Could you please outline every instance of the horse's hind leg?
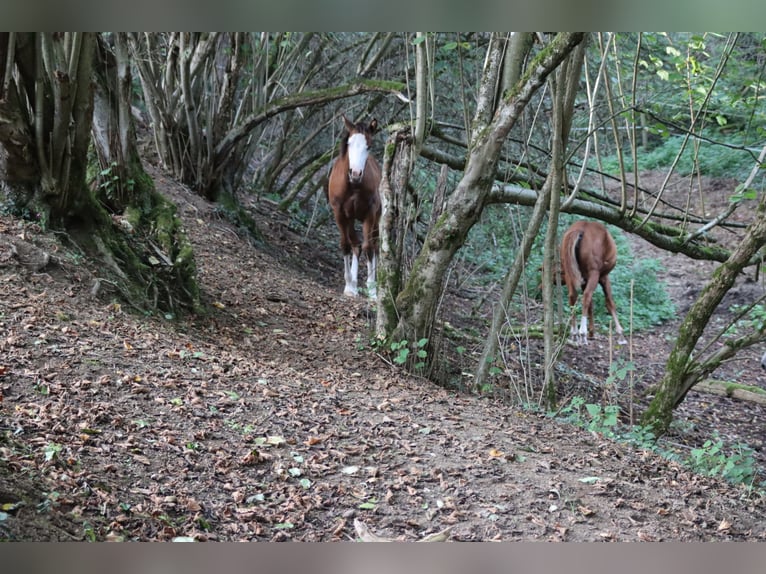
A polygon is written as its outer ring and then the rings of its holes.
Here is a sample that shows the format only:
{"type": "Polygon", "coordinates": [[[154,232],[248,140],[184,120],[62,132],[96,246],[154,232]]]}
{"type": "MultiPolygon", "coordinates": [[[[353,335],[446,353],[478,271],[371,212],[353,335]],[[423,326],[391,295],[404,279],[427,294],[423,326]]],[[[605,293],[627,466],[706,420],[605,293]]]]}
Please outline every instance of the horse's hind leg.
{"type": "Polygon", "coordinates": [[[605,297],[605,303],[608,311],[611,315],[613,319],[615,327],[615,331],[618,337],[618,344],[623,345],[627,344],[627,341],[624,335],[623,330],[619,321],[616,310],[616,306],[612,295],[611,284],[608,275],[601,280],[602,287],[605,297]]]}
{"type": "Polygon", "coordinates": [[[596,287],[599,282],[599,278],[597,274],[590,273],[586,285],[583,291],[582,304],[582,314],[580,326],[578,334],[580,342],[584,345],[588,345],[588,336],[594,338],[593,304],[592,297],[596,287]]]}
{"type": "Polygon", "coordinates": [[[568,297],[571,316],[570,333],[570,342],[575,345],[579,344],[578,330],[576,326],[576,304],[578,296],[576,288],[567,281],[568,297]]]}

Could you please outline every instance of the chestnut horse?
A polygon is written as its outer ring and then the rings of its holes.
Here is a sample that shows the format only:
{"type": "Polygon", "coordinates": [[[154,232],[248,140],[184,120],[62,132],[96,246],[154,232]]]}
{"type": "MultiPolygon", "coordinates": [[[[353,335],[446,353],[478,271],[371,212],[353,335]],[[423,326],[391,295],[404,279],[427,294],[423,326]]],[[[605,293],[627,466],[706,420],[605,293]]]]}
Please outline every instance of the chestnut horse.
{"type": "Polygon", "coordinates": [[[328,197],[340,234],[340,246],[344,259],[345,286],[344,294],[350,296],[358,296],[357,282],[360,252],[360,242],[355,227],[355,221],[362,221],[363,239],[361,247],[367,258],[367,282],[368,296],[373,299],[376,297],[376,269],[378,249],[379,222],[381,214],[381,201],[378,189],[381,178],[381,171],[378,163],[370,153],[371,139],[378,129],[378,122],[374,119],[368,124],[351,122],[343,115],[344,132],[341,137],[340,152],[332,167],[327,187],[328,197]]]}
{"type": "Polygon", "coordinates": [[[569,227],[563,236],[560,252],[561,265],[563,278],[568,290],[569,304],[572,309],[571,336],[574,343],[588,345],[588,337],[594,338],[593,304],[592,297],[597,285],[601,284],[605,297],[606,307],[613,319],[619,344],[627,344],[618,318],[608,275],[615,266],[617,258],[617,252],[614,240],[604,225],[594,221],[578,221],[569,227]],[[575,326],[574,308],[580,288],[583,292],[582,303],[582,315],[579,330],[575,326]]]}

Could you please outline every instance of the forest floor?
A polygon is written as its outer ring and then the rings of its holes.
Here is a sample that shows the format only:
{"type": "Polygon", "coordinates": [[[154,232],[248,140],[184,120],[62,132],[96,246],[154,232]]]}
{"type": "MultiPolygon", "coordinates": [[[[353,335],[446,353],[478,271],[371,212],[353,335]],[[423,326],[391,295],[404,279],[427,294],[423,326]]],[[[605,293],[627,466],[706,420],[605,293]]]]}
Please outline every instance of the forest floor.
{"type": "MultiPolygon", "coordinates": [[[[0,217],[0,457],[0,539],[35,541],[100,540],[170,540],[327,541],[356,539],[355,518],[379,536],[411,541],[450,528],[450,540],[645,541],[763,540],[766,536],[766,501],[757,490],[702,476],[651,452],[507,403],[499,393],[489,396],[451,390],[404,373],[370,345],[373,311],[366,300],[342,297],[342,266],[331,224],[310,231],[261,201],[253,214],[266,239],[259,243],[221,216],[220,211],[161,174],[154,173],[158,189],[176,202],[195,249],[208,316],[175,321],[135,313],[125,304],[91,295],[96,268],[63,252],[56,236],[4,216],[0,217]],[[22,266],[11,245],[32,245],[52,255],[52,262],[36,273],[22,266]]],[[[644,390],[659,381],[678,323],[713,268],[679,256],[667,256],[636,239],[635,257],[662,257],[668,269],[663,278],[679,311],[677,319],[633,338],[616,356],[636,364],[636,409],[645,403],[644,390]]],[[[748,443],[763,468],[764,406],[693,391],[676,414],[679,421],[668,441],[683,452],[702,445],[717,430],[725,441],[748,443]]],[[[567,347],[559,362],[563,397],[590,390],[598,401],[610,369],[606,337],[602,334],[587,349],[567,347]]],[[[755,349],[715,373],[720,378],[766,387],[755,349]]],[[[470,315],[486,321],[488,311],[475,313],[475,294],[455,292],[449,294],[447,318],[458,327],[470,315]]],[[[466,338],[464,355],[453,362],[454,377],[469,369],[478,346],[466,338]]],[[[745,277],[731,295],[762,287],[745,277]]],[[[536,377],[540,367],[524,367],[536,377]]]]}

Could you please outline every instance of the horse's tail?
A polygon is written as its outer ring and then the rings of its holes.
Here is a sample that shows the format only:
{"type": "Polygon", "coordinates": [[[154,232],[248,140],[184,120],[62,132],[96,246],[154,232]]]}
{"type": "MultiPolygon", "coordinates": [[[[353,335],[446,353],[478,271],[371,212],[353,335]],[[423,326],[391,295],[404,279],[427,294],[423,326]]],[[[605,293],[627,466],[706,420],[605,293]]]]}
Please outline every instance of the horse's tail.
{"type": "Polygon", "coordinates": [[[565,273],[575,287],[580,288],[584,282],[577,258],[577,248],[584,232],[580,231],[575,234],[571,234],[566,237],[567,244],[562,251],[563,259],[561,263],[565,273]]]}

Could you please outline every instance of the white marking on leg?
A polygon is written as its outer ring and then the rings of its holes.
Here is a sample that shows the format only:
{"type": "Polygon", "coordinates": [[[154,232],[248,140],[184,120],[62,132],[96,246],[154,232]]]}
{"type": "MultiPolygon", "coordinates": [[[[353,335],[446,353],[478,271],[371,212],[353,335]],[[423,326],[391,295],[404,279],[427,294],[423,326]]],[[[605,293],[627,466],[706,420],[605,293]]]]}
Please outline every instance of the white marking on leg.
{"type": "Polygon", "coordinates": [[[373,253],[372,259],[368,258],[367,265],[368,274],[367,277],[367,281],[368,297],[371,299],[377,299],[376,278],[376,274],[377,256],[373,253]]]}
{"type": "Polygon", "coordinates": [[[587,333],[587,329],[588,325],[587,318],[584,314],[581,318],[579,333],[579,339],[583,345],[588,345],[587,333]]]}
{"type": "Polygon", "coordinates": [[[344,255],[344,272],[346,284],[344,291],[344,295],[355,297],[358,295],[357,281],[358,275],[358,257],[354,252],[353,254],[344,255]]]}
{"type": "Polygon", "coordinates": [[[618,344],[622,345],[626,345],[628,343],[618,319],[616,313],[614,313],[613,318],[614,316],[615,328],[618,338],[618,344]]]}

